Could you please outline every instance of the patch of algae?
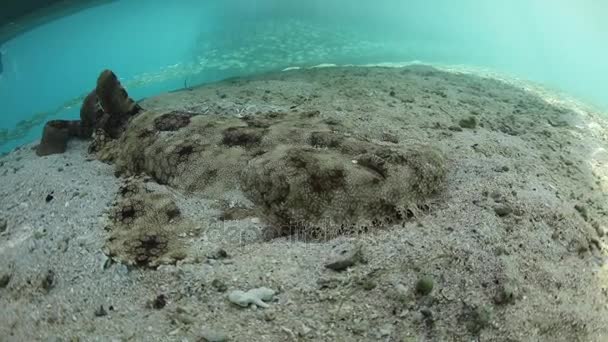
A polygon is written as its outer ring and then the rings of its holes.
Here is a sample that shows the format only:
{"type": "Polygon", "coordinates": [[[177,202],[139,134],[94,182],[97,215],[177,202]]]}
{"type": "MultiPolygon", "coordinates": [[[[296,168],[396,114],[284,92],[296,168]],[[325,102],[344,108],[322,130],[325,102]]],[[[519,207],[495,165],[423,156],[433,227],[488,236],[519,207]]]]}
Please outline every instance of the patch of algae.
{"type": "Polygon", "coordinates": [[[405,147],[396,144],[377,142],[352,134],[345,125],[334,119],[323,119],[318,111],[283,113],[266,113],[242,118],[177,112],[163,113],[144,111],[130,122],[127,129],[121,137],[106,144],[99,150],[98,157],[115,163],[118,172],[126,176],[142,174],[149,175],[161,184],[166,184],[185,192],[200,192],[212,198],[218,198],[228,190],[239,189],[256,204],[259,214],[268,223],[271,235],[302,234],[314,238],[329,238],[404,220],[412,216],[412,212],[442,188],[446,172],[444,159],[439,151],[429,146],[420,145],[405,147]]]}

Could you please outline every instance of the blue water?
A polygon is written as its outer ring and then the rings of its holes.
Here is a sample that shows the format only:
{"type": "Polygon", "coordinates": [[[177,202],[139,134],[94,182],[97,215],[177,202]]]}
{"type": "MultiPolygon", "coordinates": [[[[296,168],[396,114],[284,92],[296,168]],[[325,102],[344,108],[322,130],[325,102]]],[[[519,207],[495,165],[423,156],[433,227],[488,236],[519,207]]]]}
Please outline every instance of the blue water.
{"type": "Polygon", "coordinates": [[[14,131],[19,122],[37,116],[41,122],[18,138],[0,146],[2,152],[39,138],[43,121],[59,117],[68,119],[78,117],[79,98],[93,88],[98,73],[108,67],[118,74],[132,96],[137,99],[163,92],[227,77],[281,69],[292,66],[310,66],[321,63],[356,64],[419,60],[430,63],[463,64],[490,68],[538,82],[569,93],[591,103],[608,108],[608,21],[604,20],[608,12],[608,2],[603,0],[513,0],[509,1],[465,0],[378,0],[374,1],[312,0],[298,2],[281,0],[182,0],[173,2],[154,0],[123,0],[85,10],[32,29],[2,45],[3,74],[0,78],[0,129],[14,131]]]}

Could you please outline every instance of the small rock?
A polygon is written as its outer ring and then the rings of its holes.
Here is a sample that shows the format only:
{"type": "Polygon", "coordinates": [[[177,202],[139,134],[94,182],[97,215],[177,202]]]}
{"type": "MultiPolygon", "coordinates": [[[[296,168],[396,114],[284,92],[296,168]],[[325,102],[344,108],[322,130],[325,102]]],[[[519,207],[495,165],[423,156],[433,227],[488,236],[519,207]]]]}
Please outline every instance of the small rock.
{"type": "Polygon", "coordinates": [[[319,286],[319,290],[332,289],[334,289],[338,287],[342,284],[342,280],[337,278],[322,278],[317,280],[317,285],[319,286]]]}
{"type": "Polygon", "coordinates": [[[223,292],[227,291],[227,287],[225,283],[222,281],[218,279],[214,279],[211,283],[211,286],[215,288],[218,292],[223,292]]]}
{"type": "Polygon", "coordinates": [[[582,218],[586,221],[589,219],[588,212],[585,206],[578,204],[574,207],[576,211],[578,211],[582,218]]]}
{"type": "Polygon", "coordinates": [[[0,220],[0,233],[2,233],[6,231],[8,226],[7,220],[3,218],[1,219],[0,220]]]}
{"type": "Polygon", "coordinates": [[[554,127],[565,127],[569,125],[568,122],[567,122],[563,120],[553,120],[549,119],[547,120],[550,125],[554,127]]]}
{"type": "Polygon", "coordinates": [[[306,325],[304,324],[303,323],[298,333],[300,336],[304,337],[308,335],[312,332],[312,329],[306,325]]]}
{"type": "Polygon", "coordinates": [[[54,199],[53,193],[51,193],[47,195],[45,199],[46,202],[48,203],[54,199]]]}
{"type": "Polygon", "coordinates": [[[188,309],[182,306],[177,306],[174,312],[170,314],[171,318],[176,322],[179,322],[184,324],[187,325],[193,324],[195,322],[195,318],[191,315],[188,309]]]}
{"type": "Polygon", "coordinates": [[[447,128],[449,129],[448,130],[456,132],[460,132],[464,130],[459,126],[451,126],[447,128]]]}
{"type": "Polygon", "coordinates": [[[94,315],[97,317],[102,317],[107,315],[107,313],[102,304],[98,309],[95,310],[94,315]]]}
{"type": "Polygon", "coordinates": [[[152,304],[152,308],[157,309],[161,309],[165,307],[167,303],[167,298],[164,294],[160,294],[153,300],[152,304]]]}
{"type": "Polygon", "coordinates": [[[46,234],[46,229],[42,228],[43,229],[39,229],[33,232],[33,238],[39,240],[37,239],[42,239],[46,234]]]}
{"type": "Polygon", "coordinates": [[[211,329],[203,328],[201,331],[200,335],[201,341],[206,342],[223,342],[228,340],[228,336],[225,333],[211,329]]]}
{"type": "Polygon", "coordinates": [[[395,300],[402,303],[406,303],[413,299],[411,295],[410,296],[410,291],[407,290],[409,289],[402,284],[398,283],[397,282],[394,286],[393,296],[395,300]]]}
{"type": "Polygon", "coordinates": [[[295,333],[290,329],[286,327],[282,326],[281,325],[281,330],[288,334],[291,338],[293,340],[297,340],[297,337],[295,333]]]}
{"type": "Polygon", "coordinates": [[[432,319],[433,317],[433,313],[430,309],[426,308],[424,308],[420,310],[421,315],[426,319],[432,319]]]}
{"type": "Polygon", "coordinates": [[[472,116],[466,119],[463,119],[459,121],[459,126],[463,128],[471,129],[475,129],[477,126],[477,119],[474,117],[472,116]]]}
{"type": "Polygon", "coordinates": [[[229,254],[223,249],[219,249],[212,255],[208,257],[211,259],[223,259],[230,258],[229,254]]]}
{"type": "Polygon", "coordinates": [[[502,305],[509,304],[514,302],[516,297],[515,291],[513,287],[506,285],[502,285],[498,290],[494,298],[494,302],[498,305],[502,305]]]}
{"type": "Polygon", "coordinates": [[[381,327],[380,328],[378,332],[379,337],[386,337],[391,335],[393,331],[393,325],[389,324],[387,324],[381,327]]]}
{"type": "Polygon", "coordinates": [[[494,207],[494,210],[497,216],[498,215],[500,217],[504,217],[512,213],[514,211],[513,210],[510,206],[506,204],[501,204],[503,205],[498,205],[494,207]]]}
{"type": "Polygon", "coordinates": [[[389,94],[392,98],[393,97],[397,95],[396,94],[394,90],[391,90],[389,94]]]}
{"type": "Polygon", "coordinates": [[[265,310],[263,316],[264,320],[268,322],[274,321],[276,318],[276,314],[274,311],[270,310],[265,310]]]}
{"type": "Polygon", "coordinates": [[[11,278],[11,275],[7,273],[0,276],[0,288],[6,288],[10,282],[11,278]]]}
{"type": "Polygon", "coordinates": [[[361,284],[362,288],[367,291],[370,291],[374,289],[377,285],[374,281],[370,279],[365,279],[361,284]]]}
{"type": "Polygon", "coordinates": [[[186,325],[190,325],[194,323],[195,322],[195,318],[191,315],[187,313],[182,313],[184,312],[180,313],[176,313],[173,317],[176,321],[180,322],[186,325]]]}
{"type": "Polygon", "coordinates": [[[497,256],[508,255],[510,254],[507,249],[503,246],[497,246],[494,250],[494,254],[497,256]]]}
{"type": "Polygon", "coordinates": [[[399,143],[399,139],[396,135],[391,133],[385,132],[382,136],[382,140],[388,142],[395,143],[395,144],[399,143]]]}
{"type": "Polygon", "coordinates": [[[369,331],[370,329],[369,323],[367,320],[363,320],[359,321],[358,319],[353,322],[354,323],[351,329],[353,333],[359,335],[363,335],[369,331]]]}
{"type": "Polygon", "coordinates": [[[504,201],[504,197],[498,192],[495,192],[495,191],[491,193],[490,196],[496,203],[500,203],[504,201]]]}
{"type": "Polygon", "coordinates": [[[473,334],[478,334],[491,323],[492,312],[490,308],[485,306],[481,306],[472,310],[468,315],[468,321],[466,324],[467,329],[473,334]]]}
{"type": "Polygon", "coordinates": [[[345,258],[343,259],[334,261],[329,263],[324,266],[335,271],[343,271],[350,267],[354,266],[357,263],[351,258],[345,258]]]}
{"type": "Polygon", "coordinates": [[[425,296],[431,293],[433,289],[434,285],[433,279],[425,276],[418,279],[418,280],[415,287],[416,291],[419,295],[425,296]]]}
{"type": "Polygon", "coordinates": [[[582,239],[573,239],[571,242],[571,246],[573,246],[576,253],[580,254],[584,254],[589,251],[589,245],[586,240],[582,239]]]}
{"type": "Polygon", "coordinates": [[[348,245],[350,246],[341,246],[333,251],[328,263],[326,263],[325,267],[338,272],[346,270],[348,268],[353,266],[362,261],[362,254],[361,249],[348,245]]]}
{"type": "Polygon", "coordinates": [[[606,234],[606,229],[602,226],[596,222],[594,222],[593,228],[594,228],[598,236],[599,237],[601,238],[605,236],[606,234]]]}
{"type": "Polygon", "coordinates": [[[41,288],[47,292],[49,292],[54,286],[54,279],[55,275],[53,271],[51,270],[49,270],[44,277],[41,282],[41,288]]]}
{"type": "Polygon", "coordinates": [[[590,240],[591,244],[597,248],[598,250],[602,250],[601,243],[599,239],[595,237],[591,237],[590,240]]]}
{"type": "MultiPolygon", "coordinates": [[[[112,258],[108,257],[105,253],[100,253],[99,257],[98,255],[99,262],[101,265],[101,269],[104,270],[108,269],[112,266],[114,262],[112,258]]],[[[63,252],[67,251],[67,250],[69,246],[69,242],[64,240],[61,244],[60,250],[64,251],[63,252]]]]}

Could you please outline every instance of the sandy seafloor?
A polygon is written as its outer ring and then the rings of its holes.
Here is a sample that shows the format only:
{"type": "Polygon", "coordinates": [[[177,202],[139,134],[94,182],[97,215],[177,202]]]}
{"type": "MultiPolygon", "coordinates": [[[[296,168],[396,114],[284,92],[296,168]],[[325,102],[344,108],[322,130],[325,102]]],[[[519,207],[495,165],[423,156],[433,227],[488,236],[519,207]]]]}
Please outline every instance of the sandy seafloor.
{"type": "MultiPolygon", "coordinates": [[[[184,237],[202,258],[191,258],[153,270],[112,263],[105,254],[107,216],[122,182],[112,168],[87,153],[88,142],[72,141],[66,154],[38,158],[31,144],[0,158],[0,312],[0,341],[196,341],[208,339],[245,341],[608,341],[608,313],[605,241],[608,181],[607,120],[596,110],[522,82],[506,82],[455,71],[441,72],[423,68],[338,67],[288,71],[223,82],[146,99],[142,104],[145,109],[236,115],[276,112],[319,110],[322,116],[348,122],[354,131],[377,141],[386,140],[405,146],[416,143],[433,144],[445,154],[448,166],[447,183],[428,210],[402,226],[388,227],[360,236],[315,243],[283,238],[266,241],[259,233],[264,220],[253,218],[226,222],[222,229],[184,237]],[[268,308],[238,308],[226,299],[229,291],[250,289],[265,286],[279,291],[268,308]],[[339,273],[324,267],[334,249],[361,246],[366,261],[339,273]],[[424,276],[432,278],[435,286],[429,296],[415,295],[416,280],[424,276]],[[475,117],[476,127],[459,127],[460,120],[475,117]],[[155,309],[151,304],[160,294],[166,298],[166,305],[155,309]],[[214,256],[222,248],[230,257],[219,260],[214,256]],[[497,207],[508,207],[506,216],[497,215],[497,207]],[[223,282],[226,292],[216,287],[223,282]]],[[[222,215],[216,200],[172,191],[181,210],[194,222],[212,222],[222,215]]]]}

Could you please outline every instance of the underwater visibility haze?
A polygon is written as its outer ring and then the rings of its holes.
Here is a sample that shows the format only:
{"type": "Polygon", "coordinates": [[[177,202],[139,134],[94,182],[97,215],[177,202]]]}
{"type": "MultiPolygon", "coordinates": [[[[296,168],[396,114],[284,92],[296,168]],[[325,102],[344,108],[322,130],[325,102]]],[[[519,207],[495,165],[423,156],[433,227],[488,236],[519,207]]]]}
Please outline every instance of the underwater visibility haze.
{"type": "Polygon", "coordinates": [[[120,75],[136,99],[171,90],[224,78],[292,67],[307,67],[323,63],[340,64],[359,64],[420,61],[425,63],[460,64],[487,68],[544,84],[604,107],[608,105],[605,94],[608,69],[607,23],[603,18],[608,11],[608,3],[597,0],[570,1],[564,0],[552,1],[546,0],[495,2],[473,0],[451,1],[445,0],[417,1],[383,0],[374,2],[333,0],[329,1],[216,1],[182,1],[171,3],[153,0],[144,2],[123,0],[119,1],[94,2],[94,6],[25,30],[19,35],[6,35],[1,45],[3,72],[0,81],[0,102],[3,108],[0,142],[4,151],[33,140],[39,135],[44,120],[53,117],[75,118],[83,91],[101,69],[110,68],[120,75]]]}
{"type": "Polygon", "coordinates": [[[277,0],[121,0],[53,1],[40,8],[37,0],[10,1],[0,6],[0,341],[608,341],[608,20],[608,2],[601,0],[315,0],[299,1],[277,0]]]}

